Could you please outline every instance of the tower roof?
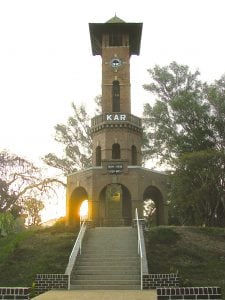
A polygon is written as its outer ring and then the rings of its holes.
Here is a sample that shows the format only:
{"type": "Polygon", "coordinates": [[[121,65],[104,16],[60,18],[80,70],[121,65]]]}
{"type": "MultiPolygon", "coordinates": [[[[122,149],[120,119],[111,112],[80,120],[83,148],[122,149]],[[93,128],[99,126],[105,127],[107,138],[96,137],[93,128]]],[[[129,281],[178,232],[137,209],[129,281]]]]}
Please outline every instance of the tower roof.
{"type": "Polygon", "coordinates": [[[92,51],[93,55],[101,55],[102,39],[102,35],[108,33],[124,33],[129,35],[130,47],[130,55],[139,55],[140,51],[141,38],[142,30],[142,23],[127,23],[115,15],[114,17],[109,20],[105,23],[89,23],[89,28],[91,40],[92,51]]]}
{"type": "Polygon", "coordinates": [[[125,23],[125,21],[124,21],[118,17],[117,17],[115,13],[115,16],[108,20],[106,23],[125,23]]]}

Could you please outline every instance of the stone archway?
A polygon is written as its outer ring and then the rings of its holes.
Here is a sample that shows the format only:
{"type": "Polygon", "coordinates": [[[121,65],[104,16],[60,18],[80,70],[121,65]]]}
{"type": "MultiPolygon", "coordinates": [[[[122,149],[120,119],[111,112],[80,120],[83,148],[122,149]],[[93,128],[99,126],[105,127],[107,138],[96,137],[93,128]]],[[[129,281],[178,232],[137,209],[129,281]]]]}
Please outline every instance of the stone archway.
{"type": "Polygon", "coordinates": [[[128,189],[124,185],[120,184],[110,184],[105,186],[100,193],[99,200],[99,212],[98,216],[99,222],[98,222],[100,226],[130,226],[132,222],[132,212],[131,195],[128,189]]]}
{"type": "Polygon", "coordinates": [[[79,187],[75,189],[74,189],[69,200],[68,211],[68,223],[71,225],[78,225],[80,221],[80,207],[82,203],[84,200],[88,200],[88,195],[86,191],[83,187],[79,187]]]}
{"type": "Polygon", "coordinates": [[[158,188],[154,186],[148,186],[145,190],[143,196],[143,201],[150,200],[154,202],[155,208],[155,224],[156,226],[161,225],[165,225],[166,223],[165,209],[164,200],[162,194],[158,188]]]}

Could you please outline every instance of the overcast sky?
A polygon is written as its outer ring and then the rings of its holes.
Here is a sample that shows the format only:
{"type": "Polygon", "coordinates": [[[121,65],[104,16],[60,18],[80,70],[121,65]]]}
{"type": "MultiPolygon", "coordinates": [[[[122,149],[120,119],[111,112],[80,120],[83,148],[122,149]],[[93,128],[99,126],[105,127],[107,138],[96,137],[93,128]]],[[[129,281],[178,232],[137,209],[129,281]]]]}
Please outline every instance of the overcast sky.
{"type": "Polygon", "coordinates": [[[86,103],[90,112],[95,97],[101,93],[101,59],[97,56],[93,57],[91,51],[88,23],[105,22],[116,14],[126,22],[143,22],[143,30],[140,56],[133,57],[131,61],[132,113],[141,116],[143,103],[152,99],[151,95],[142,89],[142,85],[149,82],[147,70],[156,64],[165,65],[175,60],[179,63],[189,65],[193,70],[200,69],[202,79],[211,82],[220,77],[225,71],[225,44],[224,40],[225,18],[225,0],[145,0],[133,1],[115,0],[111,1],[101,0],[0,0],[0,149],[5,148],[13,152],[36,161],[46,153],[56,151],[53,143],[54,125],[61,122],[65,123],[71,111],[70,102],[86,103]]]}

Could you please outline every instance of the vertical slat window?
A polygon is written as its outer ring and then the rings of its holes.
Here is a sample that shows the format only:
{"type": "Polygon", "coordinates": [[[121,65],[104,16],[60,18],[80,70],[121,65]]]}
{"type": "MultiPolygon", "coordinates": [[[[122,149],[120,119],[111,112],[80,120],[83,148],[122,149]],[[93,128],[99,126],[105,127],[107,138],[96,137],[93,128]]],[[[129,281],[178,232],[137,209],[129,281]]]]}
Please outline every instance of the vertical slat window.
{"type": "Polygon", "coordinates": [[[119,81],[113,81],[112,90],[112,111],[115,112],[120,112],[120,86],[119,81]]]}

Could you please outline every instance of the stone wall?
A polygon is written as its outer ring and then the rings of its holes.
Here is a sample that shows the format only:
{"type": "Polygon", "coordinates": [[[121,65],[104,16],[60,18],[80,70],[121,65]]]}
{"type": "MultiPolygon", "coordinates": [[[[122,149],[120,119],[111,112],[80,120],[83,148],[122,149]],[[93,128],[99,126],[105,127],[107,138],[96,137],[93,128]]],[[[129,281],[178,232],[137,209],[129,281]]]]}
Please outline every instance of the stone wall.
{"type": "Polygon", "coordinates": [[[29,300],[30,298],[30,296],[31,288],[29,288],[23,287],[25,288],[19,287],[0,287],[0,299],[3,300],[7,299],[16,300],[29,300]]]}
{"type": "Polygon", "coordinates": [[[222,288],[216,287],[181,287],[179,288],[157,288],[157,300],[183,300],[187,299],[194,300],[202,300],[209,299],[218,300],[222,300],[221,289],[222,288]]]}
{"type": "Polygon", "coordinates": [[[180,285],[180,279],[177,274],[173,273],[169,274],[151,274],[143,275],[143,289],[155,289],[159,287],[176,287],[180,285]]]}
{"type": "Polygon", "coordinates": [[[68,289],[69,275],[59,274],[37,274],[35,280],[35,291],[37,295],[53,289],[59,289],[66,290],[68,289]]]}

